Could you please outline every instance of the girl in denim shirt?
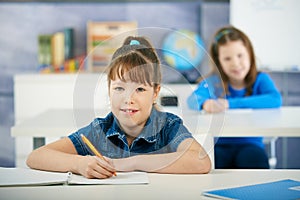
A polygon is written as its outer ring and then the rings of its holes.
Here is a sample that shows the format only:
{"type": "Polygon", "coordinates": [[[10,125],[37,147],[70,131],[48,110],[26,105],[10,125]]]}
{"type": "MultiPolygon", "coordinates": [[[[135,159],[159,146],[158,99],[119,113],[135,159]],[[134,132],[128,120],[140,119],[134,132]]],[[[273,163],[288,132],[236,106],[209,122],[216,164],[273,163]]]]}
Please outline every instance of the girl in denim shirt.
{"type": "Polygon", "coordinates": [[[27,160],[27,165],[32,168],[44,170],[65,172],[70,171],[74,173],[80,174],[88,178],[109,178],[117,171],[141,171],[161,173],[209,173],[211,166],[210,159],[203,148],[192,136],[179,117],[173,114],[159,111],[156,107],[155,103],[160,90],[161,77],[160,62],[155,50],[147,39],[143,37],[127,37],[123,45],[114,54],[107,70],[109,94],[111,108],[111,112],[104,118],[96,118],[87,126],[82,128],[68,136],[57,141],[41,147],[33,151],[29,156],[27,160]],[[103,160],[96,157],[84,143],[80,136],[82,134],[87,137],[101,153],[107,159],[103,160]]]}

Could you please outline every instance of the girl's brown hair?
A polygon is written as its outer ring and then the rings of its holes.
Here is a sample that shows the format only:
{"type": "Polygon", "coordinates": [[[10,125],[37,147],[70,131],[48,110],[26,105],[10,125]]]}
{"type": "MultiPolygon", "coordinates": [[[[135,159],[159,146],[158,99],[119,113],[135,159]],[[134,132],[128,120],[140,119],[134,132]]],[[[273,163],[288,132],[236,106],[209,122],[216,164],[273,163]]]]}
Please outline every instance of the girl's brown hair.
{"type": "Polygon", "coordinates": [[[240,30],[232,26],[228,26],[220,29],[215,33],[214,37],[213,42],[210,48],[210,55],[216,67],[217,68],[213,67],[212,73],[217,73],[217,69],[220,74],[224,85],[226,95],[227,94],[229,94],[228,87],[229,78],[228,77],[224,72],[219,61],[219,47],[226,44],[231,41],[238,41],[238,40],[242,41],[246,48],[249,54],[250,60],[250,69],[248,73],[245,78],[246,89],[246,93],[245,96],[248,96],[252,94],[252,87],[256,79],[257,73],[258,73],[255,59],[255,55],[253,47],[250,40],[245,33],[244,33],[240,30]]]}
{"type": "Polygon", "coordinates": [[[153,86],[155,90],[160,85],[161,81],[161,77],[160,62],[155,50],[152,46],[150,42],[144,37],[137,37],[131,36],[126,38],[123,44],[120,48],[116,50],[108,67],[108,86],[110,87],[111,80],[115,80],[118,78],[123,81],[125,81],[125,78],[129,78],[131,81],[148,85],[153,86]]]}

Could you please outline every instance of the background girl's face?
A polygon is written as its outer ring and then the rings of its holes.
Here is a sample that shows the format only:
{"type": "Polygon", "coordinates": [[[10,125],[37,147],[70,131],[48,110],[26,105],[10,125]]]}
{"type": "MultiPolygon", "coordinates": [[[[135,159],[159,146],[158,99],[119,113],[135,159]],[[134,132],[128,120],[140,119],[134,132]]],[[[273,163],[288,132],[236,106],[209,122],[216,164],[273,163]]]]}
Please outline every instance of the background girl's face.
{"type": "Polygon", "coordinates": [[[241,40],[236,40],[238,41],[231,41],[223,45],[219,46],[219,61],[224,72],[228,77],[230,83],[240,83],[238,84],[244,83],[244,80],[250,69],[250,58],[247,49],[241,40]]]}
{"type": "Polygon", "coordinates": [[[143,127],[147,120],[150,115],[153,105],[153,104],[156,99],[158,95],[158,91],[154,91],[154,88],[151,86],[138,83],[127,80],[125,82],[119,79],[111,80],[110,89],[109,88],[110,101],[112,112],[118,120],[122,129],[125,131],[134,129],[138,126],[143,127]]]}

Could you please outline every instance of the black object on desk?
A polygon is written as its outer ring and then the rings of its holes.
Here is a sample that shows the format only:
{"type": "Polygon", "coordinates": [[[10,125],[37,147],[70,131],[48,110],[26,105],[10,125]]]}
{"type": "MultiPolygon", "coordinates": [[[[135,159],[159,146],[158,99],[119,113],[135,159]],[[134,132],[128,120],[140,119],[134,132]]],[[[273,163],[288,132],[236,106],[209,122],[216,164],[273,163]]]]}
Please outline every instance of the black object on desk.
{"type": "Polygon", "coordinates": [[[178,100],[177,96],[163,96],[162,98],[161,96],[160,102],[161,100],[161,105],[164,106],[178,106],[178,100]]]}

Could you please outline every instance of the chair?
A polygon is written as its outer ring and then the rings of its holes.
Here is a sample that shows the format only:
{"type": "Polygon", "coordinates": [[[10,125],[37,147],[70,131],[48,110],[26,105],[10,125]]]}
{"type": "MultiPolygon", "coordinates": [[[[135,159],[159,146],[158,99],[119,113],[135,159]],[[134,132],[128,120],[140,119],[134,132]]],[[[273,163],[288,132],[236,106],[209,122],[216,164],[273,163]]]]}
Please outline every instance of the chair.
{"type": "Polygon", "coordinates": [[[278,138],[279,137],[265,137],[263,141],[266,146],[266,150],[269,158],[269,161],[270,169],[275,169],[276,167],[277,162],[276,153],[276,142],[278,138]]]}

